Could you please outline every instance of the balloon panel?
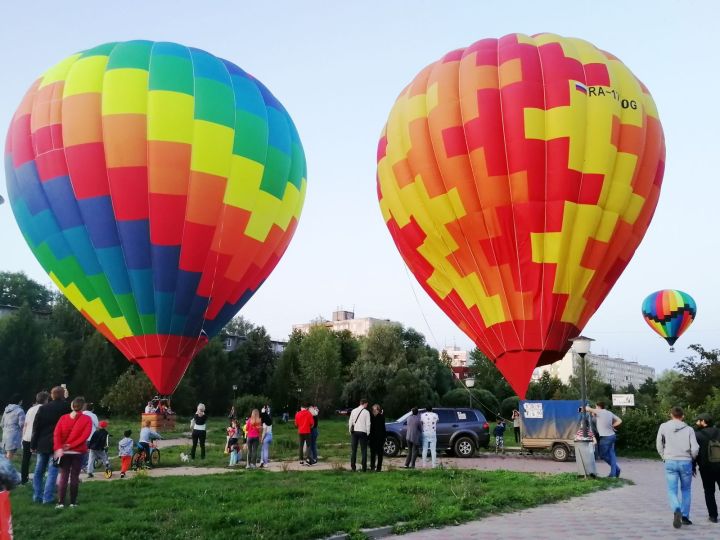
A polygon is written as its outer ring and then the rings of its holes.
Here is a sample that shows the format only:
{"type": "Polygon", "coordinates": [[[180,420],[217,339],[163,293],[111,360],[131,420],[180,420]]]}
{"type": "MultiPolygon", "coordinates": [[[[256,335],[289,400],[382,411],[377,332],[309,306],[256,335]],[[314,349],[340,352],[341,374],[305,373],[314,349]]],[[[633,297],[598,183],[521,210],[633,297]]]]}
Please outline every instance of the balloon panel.
{"type": "Polygon", "coordinates": [[[390,114],[378,146],[378,194],[382,215],[405,262],[430,296],[500,369],[517,392],[523,396],[534,367],[560,359],[615,283],[640,243],[657,205],[663,173],[665,150],[663,133],[654,102],[647,89],[618,59],[582,40],[542,34],[533,37],[514,33],[499,39],[486,39],[450,53],[421,71],[399,96],[390,114]]]}
{"type": "Polygon", "coordinates": [[[295,126],[280,102],[256,79],[235,65],[201,50],[172,43],[133,41],[107,44],[70,56],[50,69],[32,85],[13,118],[6,141],[6,172],[10,201],[18,223],[32,251],[58,287],[89,321],[131,360],[141,364],[162,394],[172,392],[195,353],[235,315],[266,279],[283,254],[295,230],[306,191],[305,157],[295,126]]]}
{"type": "Polygon", "coordinates": [[[643,301],[642,310],[643,317],[646,322],[656,333],[662,337],[672,346],[677,340],[693,322],[697,312],[697,307],[695,301],[689,294],[678,290],[667,289],[653,292],[643,301]]]}

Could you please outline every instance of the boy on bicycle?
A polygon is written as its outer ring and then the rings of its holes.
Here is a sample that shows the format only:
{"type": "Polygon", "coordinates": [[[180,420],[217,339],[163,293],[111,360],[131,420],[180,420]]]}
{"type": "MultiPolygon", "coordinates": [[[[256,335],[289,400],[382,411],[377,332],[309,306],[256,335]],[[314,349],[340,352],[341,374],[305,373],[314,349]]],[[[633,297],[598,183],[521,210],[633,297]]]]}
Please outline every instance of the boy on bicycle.
{"type": "Polygon", "coordinates": [[[143,427],[140,432],[138,446],[141,447],[145,454],[145,464],[149,466],[150,460],[150,455],[151,451],[150,446],[153,441],[162,439],[161,435],[150,428],[151,422],[146,420],[143,427]]]}

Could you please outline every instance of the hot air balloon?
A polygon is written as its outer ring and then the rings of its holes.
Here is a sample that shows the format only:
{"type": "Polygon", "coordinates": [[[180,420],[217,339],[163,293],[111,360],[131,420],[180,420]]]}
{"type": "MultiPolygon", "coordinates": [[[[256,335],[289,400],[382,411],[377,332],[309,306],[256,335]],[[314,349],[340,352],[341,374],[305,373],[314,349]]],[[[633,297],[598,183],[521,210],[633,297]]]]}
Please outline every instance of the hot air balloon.
{"type": "Polygon", "coordinates": [[[682,291],[670,289],[653,292],[643,300],[642,311],[643,317],[647,324],[670,345],[670,352],[674,352],[674,344],[693,322],[697,312],[697,307],[694,299],[688,294],[682,291]]]}
{"type": "Polygon", "coordinates": [[[289,114],[263,84],[232,63],[198,49],[166,42],[131,41],[105,44],[77,53],[56,64],[32,84],[13,117],[6,143],[5,162],[9,198],[16,220],[32,252],[60,290],[130,361],[140,365],[161,394],[171,394],[198,350],[238,312],[274,269],[295,232],[306,190],[306,165],[300,139],[289,114]]]}
{"type": "Polygon", "coordinates": [[[404,260],[426,292],[493,362],[520,396],[524,396],[534,367],[559,360],[602,302],[634,254],[650,222],[658,200],[664,169],[664,138],[656,107],[646,87],[618,59],[583,40],[548,34],[531,36],[513,34],[497,39],[485,39],[449,53],[421,71],[396,100],[378,144],[377,187],[382,216],[404,260]]]}

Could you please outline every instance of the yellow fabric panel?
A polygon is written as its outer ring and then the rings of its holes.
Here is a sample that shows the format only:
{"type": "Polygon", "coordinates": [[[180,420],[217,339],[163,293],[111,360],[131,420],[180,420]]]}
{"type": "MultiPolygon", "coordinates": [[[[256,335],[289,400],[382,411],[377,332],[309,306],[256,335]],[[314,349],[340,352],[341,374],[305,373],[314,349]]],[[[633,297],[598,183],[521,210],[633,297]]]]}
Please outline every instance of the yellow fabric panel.
{"type": "Polygon", "coordinates": [[[227,178],[231,169],[231,160],[234,136],[234,129],[203,120],[195,120],[191,166],[192,170],[227,178]]]}
{"type": "Polygon", "coordinates": [[[50,84],[60,81],[64,81],[70,68],[81,55],[80,53],[69,56],[45,72],[38,87],[39,90],[50,84]]]}
{"type": "Polygon", "coordinates": [[[153,90],[148,93],[148,105],[147,109],[148,123],[148,140],[152,140],[192,144],[193,140],[194,114],[194,97],[183,93],[169,91],[153,90]]]}
{"type": "Polygon", "coordinates": [[[133,68],[121,68],[107,71],[104,76],[102,108],[103,115],[122,114],[126,113],[137,114],[146,114],[148,105],[148,87],[149,73],[145,70],[133,68]]]}
{"type": "Polygon", "coordinates": [[[88,93],[100,93],[103,89],[103,77],[106,66],[108,62],[108,56],[89,56],[91,57],[82,58],[73,63],[68,71],[64,86],[63,95],[64,98],[79,94],[88,93]]]}

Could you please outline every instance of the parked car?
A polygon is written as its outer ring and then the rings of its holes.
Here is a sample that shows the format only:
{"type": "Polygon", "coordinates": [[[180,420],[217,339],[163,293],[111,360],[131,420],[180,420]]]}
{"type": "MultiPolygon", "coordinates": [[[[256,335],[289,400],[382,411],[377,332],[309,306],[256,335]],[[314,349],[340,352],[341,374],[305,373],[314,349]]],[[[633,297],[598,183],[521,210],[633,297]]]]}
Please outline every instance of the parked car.
{"type": "MultiPolygon", "coordinates": [[[[433,412],[438,413],[439,421],[437,425],[437,450],[445,450],[463,458],[472,457],[479,447],[488,448],[490,439],[488,423],[482,412],[476,409],[464,408],[433,408],[433,412]]],[[[397,456],[406,445],[405,439],[407,419],[411,412],[409,412],[393,422],[386,422],[386,437],[384,445],[384,454],[390,457],[397,456]]],[[[423,414],[424,409],[420,409],[418,413],[423,414]]]]}

